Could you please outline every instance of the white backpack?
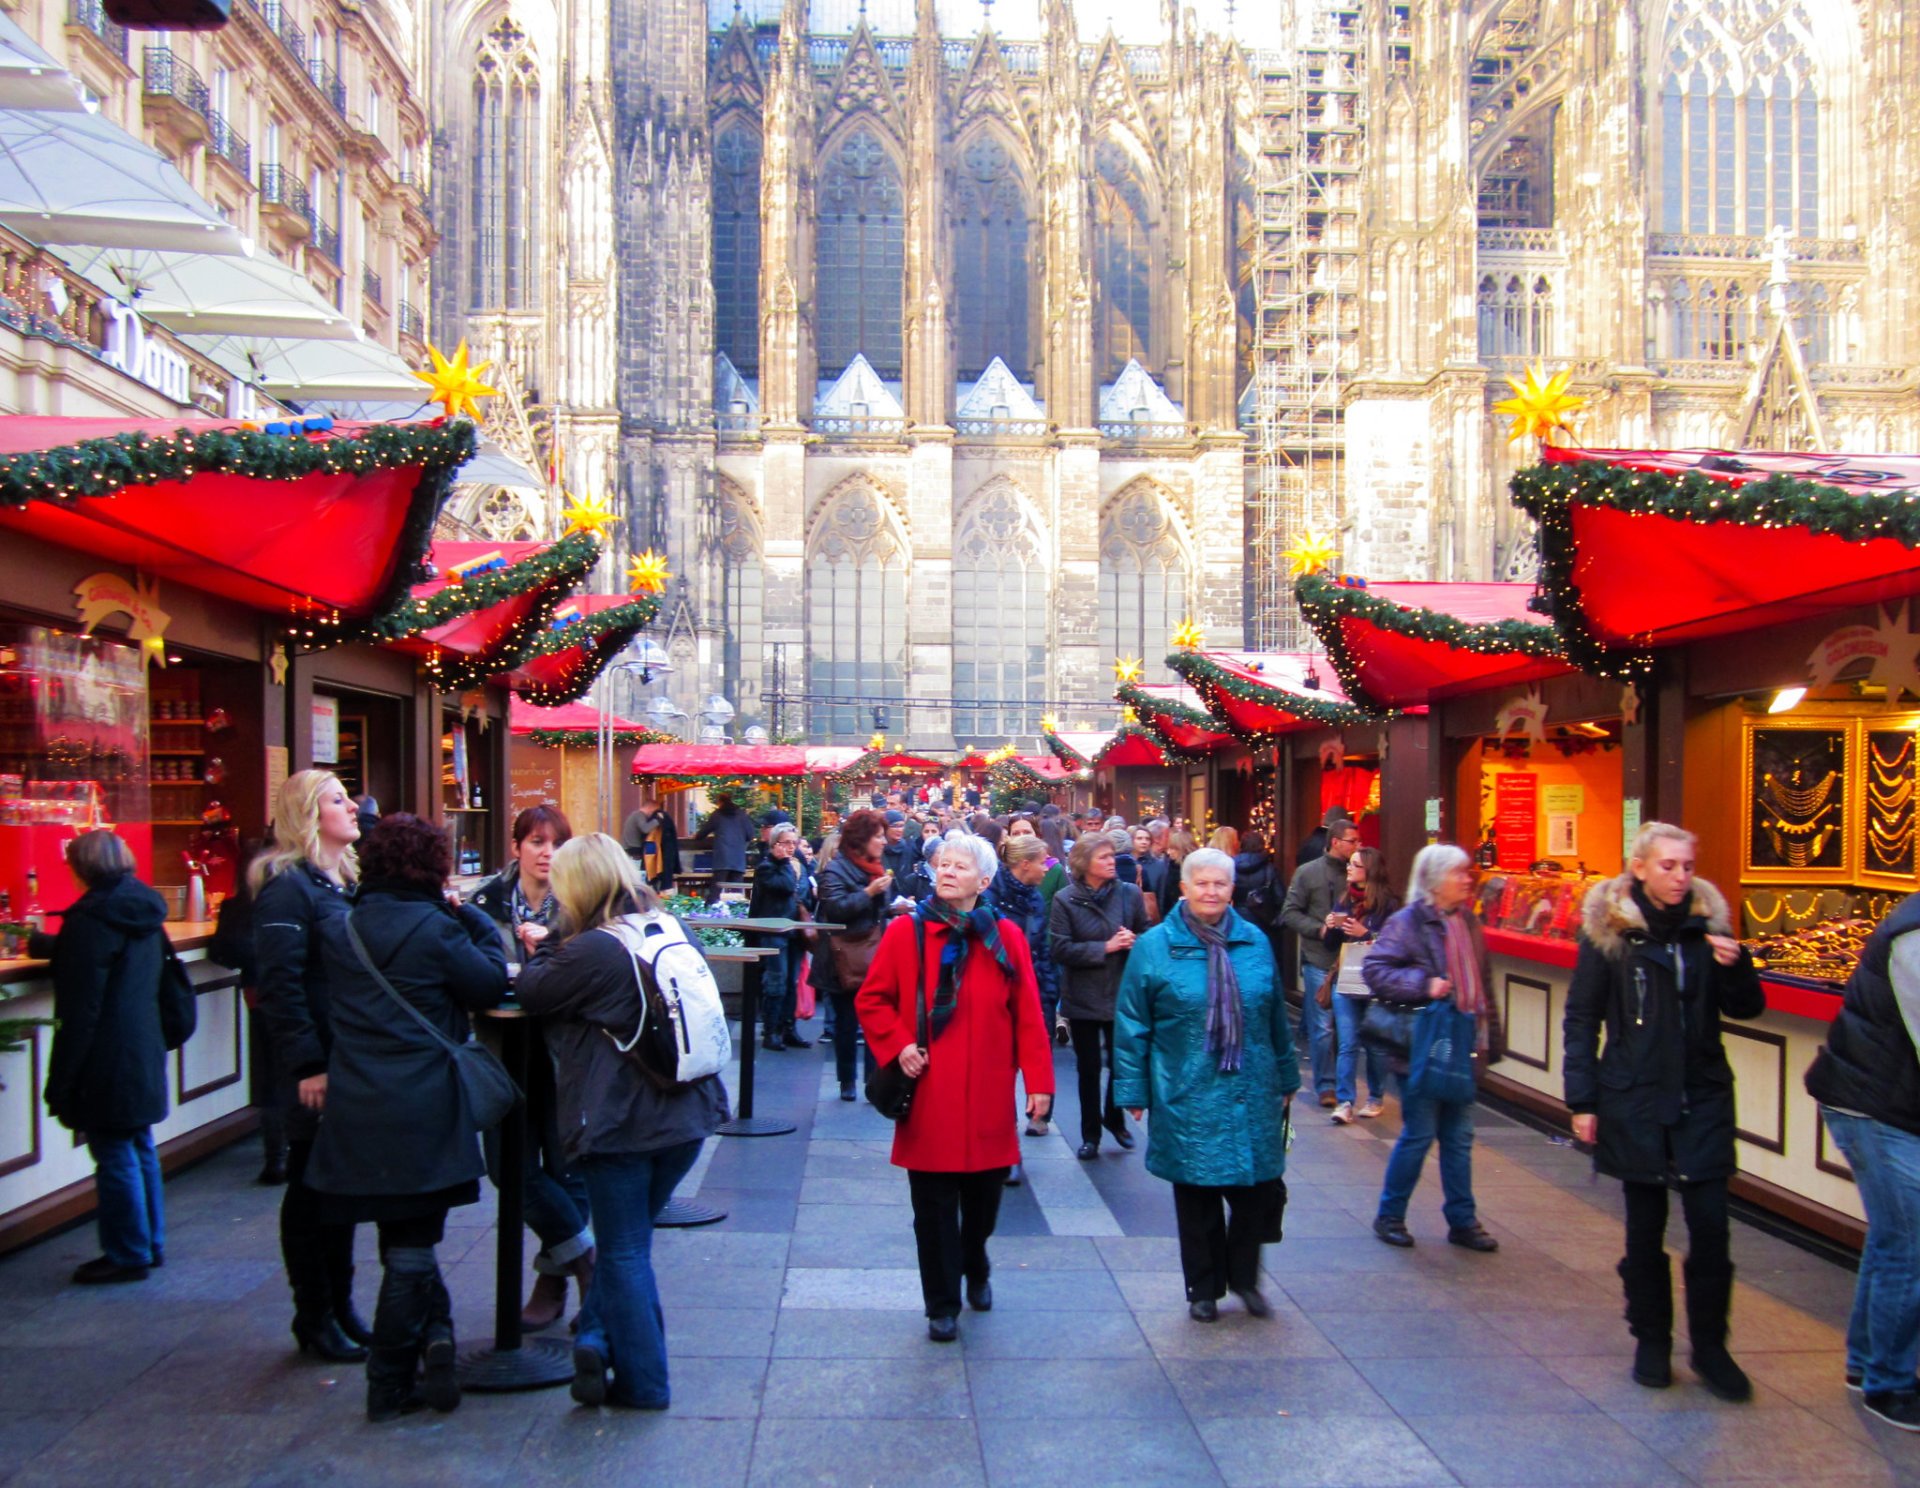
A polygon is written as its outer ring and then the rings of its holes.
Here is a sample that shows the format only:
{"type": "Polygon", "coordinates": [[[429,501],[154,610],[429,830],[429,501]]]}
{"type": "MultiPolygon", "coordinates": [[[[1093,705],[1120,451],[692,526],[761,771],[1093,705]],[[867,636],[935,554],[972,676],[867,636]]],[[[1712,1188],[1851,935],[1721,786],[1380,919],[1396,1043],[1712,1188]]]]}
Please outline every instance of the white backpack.
{"type": "Polygon", "coordinates": [[[631,1037],[623,1041],[612,1029],[603,1030],[616,1047],[662,1088],[675,1089],[723,1071],[732,1056],[731,1038],[718,986],[703,953],[672,915],[656,911],[626,915],[599,927],[625,946],[633,962],[640,995],[641,1018],[631,1037]]]}

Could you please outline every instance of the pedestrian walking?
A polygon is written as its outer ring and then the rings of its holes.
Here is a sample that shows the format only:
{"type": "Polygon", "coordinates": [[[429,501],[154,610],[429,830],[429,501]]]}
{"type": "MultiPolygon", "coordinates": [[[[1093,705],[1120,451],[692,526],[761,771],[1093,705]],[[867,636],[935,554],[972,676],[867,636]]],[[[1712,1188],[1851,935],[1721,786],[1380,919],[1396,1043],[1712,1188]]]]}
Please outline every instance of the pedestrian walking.
{"type": "Polygon", "coordinates": [[[1280,1239],[1286,1192],[1284,1177],[1291,1100],[1301,1081],[1270,944],[1264,932],[1233,911],[1234,861],[1209,848],[1190,855],[1182,865],[1180,902],[1133,948],[1118,994],[1114,1052],[1115,1100],[1139,1122],[1150,1111],[1146,1169],[1171,1183],[1189,1315],[1198,1322],[1216,1322],[1219,1300],[1232,1291],[1251,1315],[1265,1318],[1272,1311],[1259,1286],[1261,1248],[1280,1239]]]}
{"type": "MultiPolygon", "coordinates": [[[[1423,1017],[1449,1010],[1471,1024],[1470,1042],[1491,1062],[1505,1049],[1497,1012],[1491,997],[1491,972],[1479,926],[1468,905],[1474,887],[1467,853],[1450,843],[1423,847],[1413,862],[1407,905],[1389,917],[1363,960],[1363,975],[1373,996],[1395,1007],[1425,1009],[1423,1017]]],[[[1374,1228],[1376,1236],[1390,1245],[1409,1247],[1415,1244],[1404,1219],[1429,1148],[1437,1142],[1449,1242],[1477,1252],[1496,1252],[1499,1243],[1480,1223],[1472,1188],[1473,1098],[1443,1098],[1416,1087],[1407,1059],[1388,1056],[1401,1084],[1402,1130],[1389,1157],[1374,1228]]],[[[1332,860],[1344,829],[1336,825],[1326,858],[1310,863],[1301,873],[1332,860]]]]}
{"type": "Polygon", "coordinates": [[[1084,1162],[1097,1159],[1103,1127],[1124,1151],[1136,1145],[1113,1095],[1111,1065],[1116,995],[1131,947],[1146,928],[1144,903],[1136,886],[1116,881],[1114,844],[1104,832],[1083,834],[1075,843],[1067,858],[1070,882],[1054,896],[1049,915],[1050,953],[1062,970],[1060,1010],[1067,1018],[1076,1063],[1082,1139],[1076,1155],[1084,1162]],[[1103,1099],[1101,1075],[1107,1072],[1103,1099]]]}
{"type": "Polygon", "coordinates": [[[453,856],[445,831],[406,812],[384,816],[360,845],[361,881],[352,909],[321,922],[318,936],[329,989],[330,1046],[325,1100],[305,1177],[327,1221],[376,1224],[383,1271],[366,1374],[368,1419],[381,1423],[427,1406],[446,1413],[460,1404],[451,1300],[436,1258],[449,1210],[477,1202],[485,1161],[447,1044],[464,1045],[472,1038],[471,1012],[497,1006],[509,989],[506,954],[494,922],[474,905],[452,906],[445,894],[453,856]]]}
{"type": "MultiPolygon", "coordinates": [[[[813,980],[817,990],[831,999],[837,1080],[842,1101],[854,1102],[859,1024],[852,1007],[860,981],[842,977],[833,947],[836,939],[848,942],[840,957],[863,979],[888,918],[894,913],[894,879],[881,862],[887,823],[878,811],[863,809],[850,813],[841,823],[838,850],[819,875],[819,918],[841,929],[823,932],[814,960],[813,980]]],[[[869,1046],[866,1068],[871,1075],[874,1055],[869,1046]]]]}
{"type": "Polygon", "coordinates": [[[885,1065],[898,1058],[901,1072],[916,1082],[910,1110],[895,1128],[891,1162],[907,1171],[929,1339],[949,1343],[957,1337],[963,1283],[968,1307],[984,1312],[993,1306],[987,1245],[996,1225],[1004,1178],[1020,1157],[1012,1097],[1015,1070],[1026,1084],[1028,1117],[1047,1117],[1054,1087],[1051,1054],[1025,934],[981,896],[998,867],[992,845],[976,836],[953,832],[935,852],[935,891],[912,912],[890,923],[856,999],[858,1016],[875,1059],[885,1065]],[[929,1036],[924,1046],[918,1039],[923,1000],[929,1036]]]}
{"type": "MultiPolygon", "coordinates": [[[[1059,995],[1059,969],[1047,952],[1048,905],[1038,886],[1047,872],[1047,850],[1044,841],[1030,833],[1021,837],[1009,837],[1000,850],[1002,861],[987,892],[997,915],[1019,926],[1027,942],[1028,958],[1039,994],[1043,1025],[1050,1031],[1054,1024],[1059,995]]],[[[1028,1118],[1024,1133],[1035,1137],[1048,1135],[1048,1117],[1028,1118]]],[[[1017,1185],[1024,1176],[1018,1163],[1009,1176],[1009,1185],[1017,1185]]]]}
{"type": "Polygon", "coordinates": [[[112,831],[92,830],[71,840],[66,859],[84,892],[65,912],[57,936],[35,931],[28,940],[27,955],[51,961],[55,1023],[44,1098],[51,1115],[84,1139],[95,1166],[96,1222],[102,1254],[78,1266],[71,1279],[85,1285],[139,1282],[164,1263],[166,1242],[162,1177],[151,1129],[168,1115],[167,1048],[161,1017],[161,982],[167,954],[165,899],[135,876],[136,861],[129,845],[112,831]]]}
{"type": "Polygon", "coordinates": [[[596,1265],[579,1320],[574,1356],[573,1398],[580,1404],[665,1409],[671,1401],[665,1326],[650,1254],[655,1217],[692,1166],[704,1141],[729,1117],[727,1094],[718,1075],[664,1089],[621,1050],[632,1041],[646,1011],[633,957],[608,926],[626,917],[657,912],[659,900],[612,837],[592,832],[572,839],[554,856],[553,879],[563,914],[562,927],[520,972],[515,991],[522,1008],[548,1020],[547,1041],[555,1066],[567,1160],[588,1186],[598,1242],[596,1265]]]}
{"type": "Polygon", "coordinates": [[[1337,951],[1324,937],[1344,917],[1339,907],[1347,892],[1347,863],[1359,844],[1358,828],[1344,819],[1330,823],[1327,851],[1298,868],[1292,878],[1280,914],[1281,925],[1295,936],[1299,946],[1301,1006],[1299,1040],[1308,1049],[1315,1090],[1322,1108],[1333,1109],[1337,1103],[1330,1011],[1317,996],[1332,970],[1337,951]]]}
{"type": "Polygon", "coordinates": [[[1590,889],[1584,902],[1578,957],[1564,1015],[1565,1095],[1576,1139],[1593,1145],[1597,1170],[1622,1180],[1626,1206],[1626,1252],[1617,1269],[1625,1290],[1627,1321],[1636,1342],[1633,1379],[1652,1389],[1671,1384],[1672,1280],[1665,1244],[1670,1188],[1679,1192],[1690,1239],[1684,1269],[1692,1368],[1714,1395],[1733,1402],[1751,1398],[1751,1384],[1725,1348],[1734,1272],[1729,1245],[1728,1180],[1736,1170],[1733,1074],[1722,1043],[1721,1017],[1754,1018],[1765,1010],[1765,996],[1749,954],[1738,943],[1724,896],[1695,873],[1696,838],[1680,827],[1657,822],[1644,825],[1634,840],[1625,872],[1590,889]]]}
{"type": "Polygon", "coordinates": [[[1321,982],[1320,997],[1329,997],[1336,1036],[1335,1087],[1336,1104],[1330,1117],[1335,1124],[1348,1124],[1353,1118],[1370,1119],[1380,1117],[1387,1088],[1384,1058],[1378,1048],[1360,1039],[1361,1022],[1371,996],[1362,969],[1366,951],[1400,903],[1387,882],[1384,856],[1378,849],[1362,847],[1354,851],[1347,866],[1347,892],[1337,907],[1345,917],[1322,936],[1339,955],[1332,979],[1321,982]],[[1364,1057],[1368,1100],[1356,1109],[1359,1070],[1364,1057]]]}
{"type": "Polygon", "coordinates": [[[354,1226],[327,1220],[304,1175],[326,1099],[331,1042],[329,979],[320,948],[320,928],[349,910],[358,870],[354,847],[361,834],[354,805],[338,778],[326,771],[304,770],[287,777],[274,804],[274,847],[255,861],[248,878],[254,894],[254,941],[260,1010],[274,1045],[279,1102],[287,1112],[287,1181],[280,1212],[281,1246],[296,1309],[291,1329],[301,1350],[331,1363],[364,1360],[372,1335],[352,1301],[354,1226]]]}

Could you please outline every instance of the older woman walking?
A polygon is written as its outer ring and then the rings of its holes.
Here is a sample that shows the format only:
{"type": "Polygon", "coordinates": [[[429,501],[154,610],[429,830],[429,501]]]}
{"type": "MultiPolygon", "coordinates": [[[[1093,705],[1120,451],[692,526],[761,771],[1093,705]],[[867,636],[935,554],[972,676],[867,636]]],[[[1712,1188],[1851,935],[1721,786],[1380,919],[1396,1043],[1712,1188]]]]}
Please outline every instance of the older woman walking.
{"type": "MultiPolygon", "coordinates": [[[[817,879],[820,920],[842,928],[824,933],[814,955],[812,979],[817,992],[830,996],[837,1078],[842,1102],[854,1102],[858,1027],[853,1005],[855,995],[877,949],[879,936],[894,911],[895,879],[883,863],[887,822],[879,811],[863,809],[850,813],[841,824],[837,853],[821,869],[817,879]],[[842,978],[839,960],[843,958],[854,977],[842,978]],[[836,940],[845,943],[839,959],[833,950],[836,940]]],[[[869,1043],[868,1071],[875,1056],[869,1043]]]]}
{"type": "Polygon", "coordinates": [[[1625,872],[1590,889],[1585,900],[1576,966],[1564,1018],[1565,1090],[1576,1139],[1594,1145],[1597,1171],[1622,1180],[1626,1203],[1625,1255],[1617,1268],[1625,1289],[1627,1322],[1637,1343],[1632,1378],[1649,1389],[1669,1386],[1673,1306],[1670,1263],[1665,1248],[1670,1188],[1679,1192],[1688,1227],[1689,1251],[1684,1267],[1692,1368],[1712,1394],[1734,1403],[1751,1399],[1751,1383],[1725,1348],[1734,1269],[1729,1250],[1728,1181],[1736,1169],[1734,1080],[1721,1039],[1721,1017],[1753,1018],[1765,1011],[1765,997],[1750,957],[1737,941],[1727,902],[1717,889],[1695,875],[1696,838],[1678,826],[1649,822],[1637,833],[1625,872]],[[1601,1026],[1607,1031],[1604,1053],[1596,1054],[1601,1026]]]}
{"type": "MultiPolygon", "coordinates": [[[[1401,1008],[1449,1008],[1472,1019],[1475,1046],[1491,1061],[1503,1052],[1502,1033],[1493,999],[1490,966],[1478,923],[1468,906],[1473,886],[1468,854],[1452,844],[1431,844],[1414,858],[1407,905],[1388,918],[1363,962],[1363,976],[1375,998],[1401,1008]]],[[[1415,1243],[1404,1222],[1407,1206],[1430,1147],[1437,1141],[1449,1242],[1480,1253],[1498,1250],[1498,1242],[1479,1221],[1471,1181],[1473,1099],[1442,1099],[1411,1087],[1406,1059],[1389,1056],[1401,1084],[1402,1131],[1389,1158],[1373,1232],[1391,1246],[1410,1247],[1415,1243]]]]}
{"type": "Polygon", "coordinates": [[[1224,852],[1208,849],[1190,854],[1181,867],[1181,902],[1134,947],[1119,991],[1114,1043],[1114,1098],[1138,1120],[1151,1109],[1146,1168],[1172,1184],[1189,1316],[1209,1324],[1218,1318],[1218,1301],[1230,1290],[1256,1318],[1271,1314],[1259,1285],[1260,1247],[1279,1240],[1285,1199],[1286,1131],[1300,1074],[1268,937],[1231,908],[1235,864],[1224,852]]]}
{"type": "Polygon", "coordinates": [[[1049,915],[1051,956],[1063,970],[1060,1010],[1067,1017],[1077,1069],[1082,1141],[1076,1153],[1083,1162],[1097,1159],[1102,1129],[1109,1130],[1122,1150],[1131,1150],[1135,1143],[1112,1092],[1111,1063],[1116,994],[1132,945],[1147,928],[1143,899],[1136,885],[1117,882],[1114,844],[1103,831],[1078,838],[1067,859],[1071,882],[1054,896],[1049,915]],[[1109,1070],[1104,1102],[1101,1093],[1102,1068],[1109,1070]]]}
{"type": "Polygon", "coordinates": [[[1045,1118],[1052,1104],[1053,1070],[1026,938],[1019,926],[998,916],[982,894],[998,866],[992,845],[980,838],[955,831],[935,851],[933,895],[888,927],[855,1004],[873,1056],[883,1064],[895,1060],[916,1085],[910,1112],[896,1127],[891,1162],[907,1170],[929,1338],[940,1343],[957,1338],[962,1286],[974,1311],[991,1310],[992,1299],[987,1243],[995,1228],[1004,1178],[1019,1158],[1013,1099],[1016,1070],[1026,1084],[1028,1117],[1045,1118]],[[921,1000],[927,1007],[928,1044],[918,1042],[921,1000]]]}
{"type": "MultiPolygon", "coordinates": [[[[1059,996],[1059,969],[1047,952],[1047,927],[1049,907],[1039,887],[1047,871],[1045,843],[1030,833],[1021,837],[1010,836],[1002,846],[1000,867],[986,893],[998,915],[1020,927],[1027,942],[1030,963],[1038,989],[1044,1027],[1052,1030],[1059,996]]],[[[1027,1120],[1026,1136],[1046,1136],[1049,1130],[1046,1116],[1027,1120]]],[[[1008,1186],[1016,1186],[1025,1176],[1017,1163],[1008,1178],[1008,1186]]]]}

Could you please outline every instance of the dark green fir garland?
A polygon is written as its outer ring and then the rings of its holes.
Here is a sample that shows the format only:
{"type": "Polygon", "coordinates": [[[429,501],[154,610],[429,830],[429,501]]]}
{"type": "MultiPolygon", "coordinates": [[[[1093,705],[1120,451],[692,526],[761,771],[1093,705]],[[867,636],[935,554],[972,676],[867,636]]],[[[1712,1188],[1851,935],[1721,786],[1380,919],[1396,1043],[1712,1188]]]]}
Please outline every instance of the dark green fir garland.
{"type": "Polygon", "coordinates": [[[1207,702],[1214,730],[1230,734],[1243,745],[1256,746],[1270,744],[1279,731],[1248,730],[1228,714],[1218,700],[1223,698],[1275,708],[1305,722],[1336,728],[1377,721],[1392,714],[1329,698],[1323,699],[1236,676],[1207,654],[1199,652],[1179,652],[1169,656],[1165,664],[1185,681],[1207,702]]]}
{"type": "Polygon", "coordinates": [[[1227,733],[1217,718],[1176,699],[1157,697],[1144,691],[1138,684],[1123,683],[1116,690],[1116,699],[1134,711],[1139,721],[1137,726],[1158,745],[1171,761],[1196,762],[1206,758],[1210,750],[1205,748],[1189,748],[1178,743],[1158,721],[1163,718],[1174,724],[1216,734],[1227,733]]]}
{"type": "Polygon", "coordinates": [[[536,706],[556,706],[577,700],[588,692],[608,662],[636,635],[652,623],[661,605],[656,596],[634,596],[627,603],[582,615],[563,626],[543,631],[507,669],[580,646],[588,659],[571,679],[552,689],[514,688],[519,697],[536,706]]]}
{"type": "Polygon", "coordinates": [[[1145,740],[1166,754],[1166,743],[1148,728],[1136,723],[1127,723],[1121,725],[1093,756],[1089,764],[1096,768],[1100,766],[1123,745],[1137,738],[1145,740]]]}
{"type": "Polygon", "coordinates": [[[1062,763],[1076,770],[1089,767],[1092,762],[1050,730],[1042,730],[1043,741],[1052,755],[1062,763]]]}
{"type": "MultiPolygon", "coordinates": [[[[589,729],[534,729],[522,736],[536,745],[547,747],[597,748],[598,738],[596,731],[589,729]]],[[[668,744],[680,742],[672,735],[648,729],[622,729],[614,730],[611,742],[617,747],[634,747],[656,744],[668,744]]]]}

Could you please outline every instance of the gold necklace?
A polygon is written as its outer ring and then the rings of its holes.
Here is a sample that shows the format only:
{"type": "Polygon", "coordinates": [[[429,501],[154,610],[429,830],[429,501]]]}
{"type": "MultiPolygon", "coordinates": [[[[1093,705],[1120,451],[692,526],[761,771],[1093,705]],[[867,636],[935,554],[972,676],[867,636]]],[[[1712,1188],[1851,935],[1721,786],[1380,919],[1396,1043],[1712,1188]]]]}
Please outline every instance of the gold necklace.
{"type": "Polygon", "coordinates": [[[1910,777],[1884,789],[1877,781],[1868,781],[1868,793],[1870,802],[1877,807],[1886,815],[1894,815],[1909,803],[1915,790],[1915,780],[1910,777]]]}
{"type": "Polygon", "coordinates": [[[1790,786],[1770,773],[1763,777],[1763,794],[1771,795],[1776,803],[1779,814],[1808,818],[1825,805],[1838,778],[1839,771],[1831,771],[1819,781],[1810,787],[1790,786]]]}
{"type": "Polygon", "coordinates": [[[1784,901],[1775,896],[1772,914],[1763,914],[1759,911],[1753,898],[1746,899],[1743,903],[1743,914],[1751,924],[1762,929],[1781,920],[1785,912],[1784,901]]]}
{"type": "Polygon", "coordinates": [[[1877,744],[1870,735],[1869,742],[1870,755],[1874,765],[1891,776],[1902,769],[1907,763],[1912,753],[1914,740],[1911,736],[1907,737],[1892,760],[1882,757],[1877,744]]]}

